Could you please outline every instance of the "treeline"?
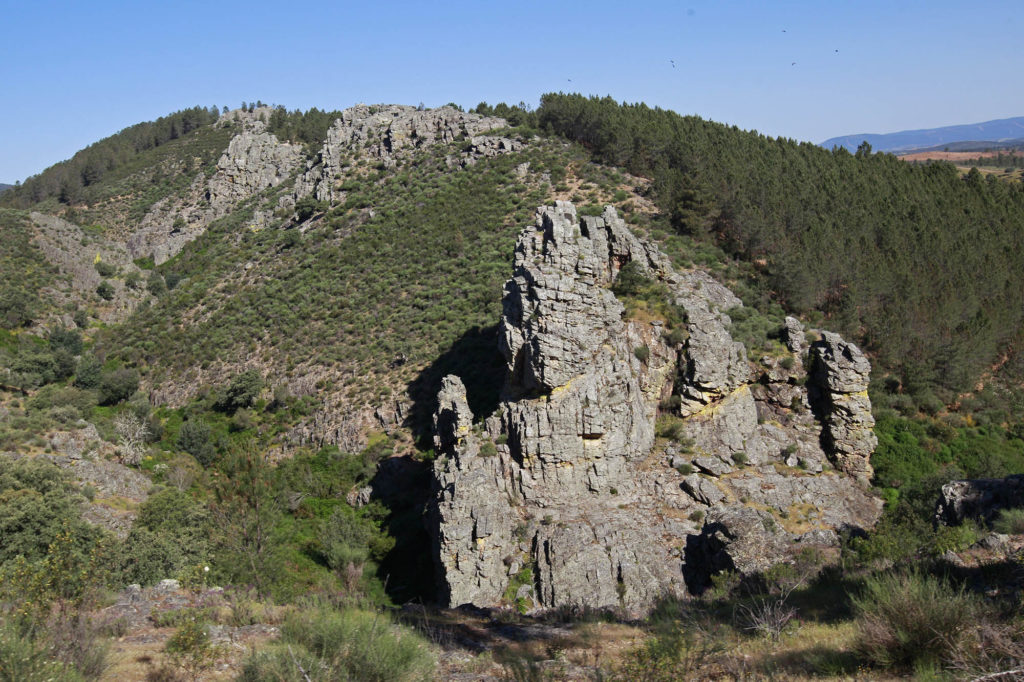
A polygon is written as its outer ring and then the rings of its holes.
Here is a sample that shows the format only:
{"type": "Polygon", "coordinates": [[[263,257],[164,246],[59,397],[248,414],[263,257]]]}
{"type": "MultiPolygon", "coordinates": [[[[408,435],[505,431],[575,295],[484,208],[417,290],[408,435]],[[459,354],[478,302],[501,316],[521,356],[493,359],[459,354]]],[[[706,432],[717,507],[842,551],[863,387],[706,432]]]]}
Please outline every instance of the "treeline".
{"type": "Polygon", "coordinates": [[[946,402],[1021,342],[1024,306],[1024,188],[983,176],[975,170],[962,179],[950,163],[911,165],[863,145],[856,154],[764,135],[640,104],[631,105],[576,95],[546,94],[537,112],[520,111],[522,122],[582,143],[601,161],[653,179],[654,198],[675,229],[699,237],[711,237],[733,255],[758,264],[764,283],[798,314],[820,309],[829,319],[827,324],[860,341],[913,390],[936,390],[946,402]]]}
{"type": "Polygon", "coordinates": [[[1024,155],[1012,152],[1008,153],[999,152],[993,156],[984,156],[960,162],[960,165],[969,165],[979,167],[1022,168],[1024,168],[1024,155]]]}
{"type": "Polygon", "coordinates": [[[341,115],[341,111],[322,111],[314,107],[305,112],[298,110],[290,112],[283,106],[276,106],[267,123],[268,131],[276,135],[279,139],[297,143],[303,143],[317,151],[326,138],[328,130],[341,115]]]}
{"type": "Polygon", "coordinates": [[[3,193],[0,205],[18,208],[27,208],[43,200],[54,198],[65,204],[78,203],[82,198],[84,189],[96,184],[112,173],[129,164],[141,153],[160,146],[216,121],[219,115],[217,107],[208,108],[198,107],[182,110],[156,120],[133,125],[78,152],[70,159],[54,165],[37,175],[28,178],[23,184],[3,193]]]}

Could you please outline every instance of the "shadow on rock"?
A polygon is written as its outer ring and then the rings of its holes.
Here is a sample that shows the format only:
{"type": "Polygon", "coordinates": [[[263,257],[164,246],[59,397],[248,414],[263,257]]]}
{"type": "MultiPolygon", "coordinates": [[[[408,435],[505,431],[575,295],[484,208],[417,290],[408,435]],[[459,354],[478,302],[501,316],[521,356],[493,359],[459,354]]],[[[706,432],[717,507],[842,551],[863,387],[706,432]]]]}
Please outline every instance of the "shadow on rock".
{"type": "Polygon", "coordinates": [[[471,328],[455,341],[450,348],[425,368],[419,374],[408,386],[408,392],[413,402],[409,422],[419,446],[424,449],[432,448],[431,418],[437,406],[437,396],[443,377],[450,374],[458,376],[466,387],[469,406],[476,418],[483,418],[493,413],[497,408],[505,374],[505,363],[498,350],[496,324],[485,328],[475,327],[471,328]]]}

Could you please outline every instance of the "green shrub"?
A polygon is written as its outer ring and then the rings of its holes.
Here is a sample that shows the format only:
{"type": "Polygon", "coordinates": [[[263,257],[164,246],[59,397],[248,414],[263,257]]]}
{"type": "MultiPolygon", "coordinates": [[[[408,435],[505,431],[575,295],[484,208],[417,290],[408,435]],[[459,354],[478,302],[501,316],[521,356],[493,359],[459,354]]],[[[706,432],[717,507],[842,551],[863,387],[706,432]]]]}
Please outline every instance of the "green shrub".
{"type": "Polygon", "coordinates": [[[263,379],[258,370],[246,370],[233,378],[216,405],[217,409],[230,413],[243,408],[251,407],[259,395],[263,387],[263,379]]]}
{"type": "Polygon", "coordinates": [[[109,281],[103,279],[96,289],[96,293],[103,299],[109,301],[113,299],[116,291],[109,281]]]}
{"type": "Polygon", "coordinates": [[[208,423],[201,419],[195,418],[185,422],[181,426],[177,440],[178,447],[192,455],[202,466],[208,466],[213,462],[215,455],[215,449],[212,437],[212,430],[208,423]]]}
{"type": "Polygon", "coordinates": [[[938,578],[914,571],[909,573],[891,573],[868,578],[861,594],[852,598],[857,618],[857,649],[873,663],[882,667],[910,668],[938,662],[962,636],[965,629],[973,623],[978,611],[975,601],[961,589],[957,590],[938,578]]]}
{"type": "Polygon", "coordinates": [[[647,345],[643,345],[634,349],[634,354],[637,359],[646,364],[649,359],[650,355],[650,350],[647,345]]]}
{"type": "Polygon", "coordinates": [[[87,389],[94,389],[99,387],[102,371],[102,363],[92,355],[86,355],[79,360],[74,379],[74,385],[80,388],[87,389]]]}
{"type": "Polygon", "coordinates": [[[993,530],[1000,533],[1016,535],[1024,534],[1024,508],[1015,508],[1011,509],[1002,509],[993,523],[993,530]]]}
{"type": "Polygon", "coordinates": [[[110,372],[106,372],[101,375],[99,383],[100,403],[104,405],[113,405],[124,401],[131,397],[139,388],[139,373],[133,369],[121,368],[110,372]]]}
{"type": "Polygon", "coordinates": [[[239,679],[248,682],[279,680],[303,680],[295,660],[317,680],[359,680],[367,682],[401,682],[429,679],[434,667],[434,661],[426,641],[409,628],[395,625],[387,615],[354,609],[340,611],[320,606],[307,609],[288,618],[281,628],[281,644],[248,658],[239,679]]]}
{"type": "Polygon", "coordinates": [[[95,268],[99,275],[104,278],[108,278],[114,276],[116,269],[114,265],[101,261],[97,261],[95,264],[95,268]]]}
{"type": "Polygon", "coordinates": [[[22,632],[17,628],[9,625],[0,628],[0,682],[50,682],[54,680],[74,681],[83,679],[80,675],[51,658],[48,643],[29,634],[22,632]]]}
{"type": "Polygon", "coordinates": [[[657,417],[655,431],[657,436],[673,440],[680,440],[684,432],[684,425],[683,420],[678,417],[668,414],[657,417]]]}

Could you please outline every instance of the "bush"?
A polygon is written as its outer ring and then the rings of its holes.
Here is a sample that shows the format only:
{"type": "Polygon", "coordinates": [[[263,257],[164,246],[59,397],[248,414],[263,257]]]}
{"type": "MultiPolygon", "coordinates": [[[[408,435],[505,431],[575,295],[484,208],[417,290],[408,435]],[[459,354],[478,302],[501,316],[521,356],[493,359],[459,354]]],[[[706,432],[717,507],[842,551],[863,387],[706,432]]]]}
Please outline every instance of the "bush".
{"type": "Polygon", "coordinates": [[[116,268],[114,265],[100,261],[95,262],[95,269],[101,277],[108,278],[113,276],[116,272],[116,268]]]}
{"type": "Polygon", "coordinates": [[[997,532],[1006,534],[1019,535],[1024,534],[1024,508],[1014,508],[1012,509],[1002,509],[993,523],[993,529],[997,532]]]}
{"type": "Polygon", "coordinates": [[[45,643],[10,626],[5,626],[0,632],[0,679],[4,682],[49,682],[56,679],[67,680],[82,679],[49,657],[49,648],[45,643]]]}
{"type": "Polygon", "coordinates": [[[650,350],[647,345],[643,345],[634,349],[634,354],[638,360],[646,364],[649,359],[650,355],[650,350]]]}
{"type": "Polygon", "coordinates": [[[177,441],[178,447],[192,455],[202,466],[209,466],[213,461],[215,454],[215,450],[212,438],[212,429],[203,419],[193,419],[183,423],[180,429],[177,441]]]}
{"type": "Polygon", "coordinates": [[[94,389],[99,387],[102,373],[102,363],[92,355],[82,356],[78,363],[74,381],[74,385],[79,388],[86,389],[94,389]]]}
{"type": "Polygon", "coordinates": [[[247,370],[235,376],[216,405],[218,409],[232,414],[239,409],[251,407],[259,395],[263,387],[263,378],[257,370],[247,370]]]}
{"type": "Polygon", "coordinates": [[[894,573],[868,578],[862,594],[852,599],[857,616],[858,636],[856,645],[858,650],[875,664],[884,667],[896,666],[906,668],[939,662],[960,639],[965,629],[974,622],[978,610],[974,600],[961,589],[957,590],[938,578],[914,571],[909,573],[894,573]]]}
{"type": "Polygon", "coordinates": [[[100,404],[105,405],[113,405],[124,401],[131,397],[139,388],[139,373],[133,369],[122,368],[102,374],[99,382],[100,404]]]}
{"type": "Polygon", "coordinates": [[[103,299],[109,301],[113,299],[115,294],[115,290],[108,280],[104,280],[97,286],[96,293],[103,299]]]}
{"type": "Polygon", "coordinates": [[[428,679],[433,670],[434,661],[425,641],[410,629],[394,625],[387,615],[355,609],[340,611],[318,606],[293,615],[281,627],[282,644],[248,660],[239,679],[246,681],[281,680],[302,680],[302,675],[293,661],[303,661],[303,669],[310,671],[331,670],[330,674],[316,679],[343,680],[355,679],[370,682],[401,682],[409,680],[428,679]]]}

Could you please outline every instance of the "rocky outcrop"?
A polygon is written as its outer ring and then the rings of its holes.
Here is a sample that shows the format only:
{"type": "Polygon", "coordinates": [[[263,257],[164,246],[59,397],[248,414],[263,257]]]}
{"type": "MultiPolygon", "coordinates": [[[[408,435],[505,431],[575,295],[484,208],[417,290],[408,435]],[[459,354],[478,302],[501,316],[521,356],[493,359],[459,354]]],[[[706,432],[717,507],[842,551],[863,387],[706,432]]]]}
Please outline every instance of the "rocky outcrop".
{"type": "Polygon", "coordinates": [[[1024,475],[1017,474],[1001,479],[982,479],[951,481],[942,487],[935,514],[935,522],[946,525],[958,525],[969,519],[991,522],[1002,509],[1020,507],[1024,507],[1024,475]]]}
{"type": "Polygon", "coordinates": [[[878,441],[873,432],[874,420],[867,391],[869,382],[870,364],[861,352],[854,344],[845,341],[837,334],[822,331],[821,340],[811,345],[813,367],[810,379],[817,390],[810,399],[817,400],[824,424],[823,442],[837,468],[867,482],[873,474],[869,459],[878,441]]]}
{"type": "MultiPolygon", "coordinates": [[[[474,137],[493,129],[507,127],[504,119],[462,112],[452,107],[426,109],[397,105],[383,105],[369,106],[361,104],[345,110],[329,131],[316,163],[296,180],[295,198],[312,195],[319,200],[338,201],[344,199],[344,191],[338,186],[358,156],[367,156],[389,166],[395,166],[398,157],[420,148],[439,143],[449,143],[464,137],[474,137]]],[[[472,144],[486,151],[479,155],[489,155],[512,150],[514,144],[510,141],[505,145],[480,138],[472,144]]]]}
{"type": "MultiPolygon", "coordinates": [[[[686,578],[727,563],[742,571],[762,570],[766,561],[780,560],[797,539],[831,541],[838,526],[871,526],[881,508],[850,476],[823,471],[822,426],[809,408],[801,361],[786,362],[758,376],[729,332],[728,310],[742,304],[730,291],[700,271],[677,273],[655,246],[636,238],[610,206],[601,216],[578,216],[568,201],[539,209],[536,223],[522,231],[516,248],[513,275],[505,287],[498,345],[507,362],[507,378],[499,411],[474,426],[462,382],[451,376],[443,382],[435,423],[438,454],[430,521],[442,593],[450,604],[492,605],[514,598],[531,600],[536,608],[577,607],[614,608],[639,615],[664,596],[687,594],[686,578]],[[663,319],[623,319],[624,307],[610,288],[623,265],[630,262],[663,284],[672,301],[686,310],[686,334],[667,334],[663,319]],[[660,407],[675,413],[679,428],[657,439],[654,425],[660,407]],[[788,532],[785,518],[799,524],[788,532]]],[[[851,388],[854,379],[836,375],[831,384],[838,390],[851,388]]],[[[834,365],[849,374],[860,366],[834,365]]]]}
{"type": "Polygon", "coordinates": [[[224,214],[240,201],[268,188],[275,187],[285,181],[299,166],[302,156],[302,146],[280,142],[275,135],[265,131],[263,124],[258,121],[231,139],[227,150],[218,161],[217,170],[208,185],[208,196],[211,207],[218,213],[224,214]]]}
{"type": "MultiPolygon", "coordinates": [[[[230,141],[227,148],[218,161],[216,171],[208,180],[202,172],[196,175],[184,199],[168,198],[155,203],[128,240],[128,248],[134,257],[151,256],[158,265],[175,255],[188,243],[203,234],[210,223],[228,214],[244,201],[267,189],[279,186],[299,170],[305,162],[302,145],[283,142],[266,130],[266,125],[261,118],[266,118],[271,110],[265,107],[254,113],[235,111],[225,115],[219,125],[234,122],[243,127],[230,141]]],[[[262,228],[268,221],[268,215],[258,210],[249,227],[262,228]]]]}

